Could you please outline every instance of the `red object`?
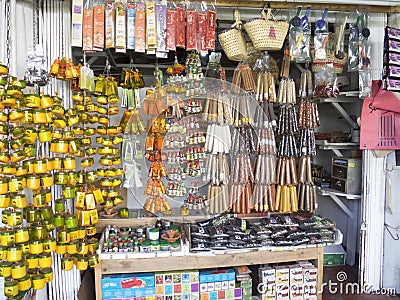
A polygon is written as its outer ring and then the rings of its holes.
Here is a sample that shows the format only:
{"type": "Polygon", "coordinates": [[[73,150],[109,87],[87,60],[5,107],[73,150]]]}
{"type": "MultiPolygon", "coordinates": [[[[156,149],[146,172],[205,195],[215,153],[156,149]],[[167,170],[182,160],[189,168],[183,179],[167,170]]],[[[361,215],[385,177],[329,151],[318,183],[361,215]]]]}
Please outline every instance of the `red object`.
{"type": "Polygon", "coordinates": [[[360,149],[385,150],[395,150],[400,149],[400,99],[391,91],[382,90],[382,82],[377,80],[372,83],[372,98],[365,98],[362,109],[361,119],[360,144],[360,149]]]}
{"type": "Polygon", "coordinates": [[[181,7],[177,7],[177,22],[176,41],[176,47],[184,48],[185,46],[185,8],[181,7]]]}
{"type": "Polygon", "coordinates": [[[141,279],[137,279],[136,277],[132,277],[127,279],[121,280],[121,286],[123,289],[134,288],[142,288],[146,287],[146,285],[145,281],[141,279]]]}
{"type": "Polygon", "coordinates": [[[166,41],[166,50],[172,50],[172,51],[176,50],[176,39],[177,33],[176,35],[177,23],[177,11],[175,10],[168,10],[167,13],[167,22],[166,41]]]}
{"type": "Polygon", "coordinates": [[[188,51],[197,50],[197,14],[195,10],[187,10],[186,13],[187,22],[186,29],[186,50],[188,51]]]}
{"type": "Polygon", "coordinates": [[[209,10],[208,12],[207,21],[207,25],[206,44],[206,49],[209,50],[214,50],[215,46],[215,42],[216,22],[216,11],[212,10],[209,10]]]}
{"type": "Polygon", "coordinates": [[[197,14],[198,26],[198,33],[199,37],[198,44],[198,50],[199,52],[203,52],[207,50],[206,44],[207,24],[207,17],[206,13],[202,12],[200,12],[197,14]]]}

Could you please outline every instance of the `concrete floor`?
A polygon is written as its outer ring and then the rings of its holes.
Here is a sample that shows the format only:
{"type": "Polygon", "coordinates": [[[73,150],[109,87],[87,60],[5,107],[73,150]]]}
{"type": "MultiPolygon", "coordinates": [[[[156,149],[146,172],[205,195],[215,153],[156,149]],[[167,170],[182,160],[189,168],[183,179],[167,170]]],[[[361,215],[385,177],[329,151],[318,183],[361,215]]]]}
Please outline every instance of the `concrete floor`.
{"type": "MultiPolygon", "coordinates": [[[[329,267],[324,267],[324,278],[323,282],[327,283],[331,282],[331,288],[328,286],[324,287],[323,300],[379,300],[400,299],[400,295],[396,296],[369,294],[357,294],[357,289],[355,288],[353,293],[353,289],[351,284],[358,282],[358,272],[357,267],[343,266],[331,266],[329,267]],[[343,278],[347,277],[347,279],[343,278]]],[[[387,293],[392,291],[386,291],[382,290],[382,293],[387,293]]]]}

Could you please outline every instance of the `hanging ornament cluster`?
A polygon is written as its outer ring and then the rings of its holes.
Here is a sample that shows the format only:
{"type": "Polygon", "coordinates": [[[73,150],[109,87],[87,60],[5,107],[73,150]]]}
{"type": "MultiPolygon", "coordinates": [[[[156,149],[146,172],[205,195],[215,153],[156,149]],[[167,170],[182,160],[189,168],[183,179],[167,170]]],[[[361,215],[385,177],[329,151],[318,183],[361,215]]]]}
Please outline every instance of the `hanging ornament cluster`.
{"type": "Polygon", "coordinates": [[[276,167],[276,182],[277,180],[275,210],[283,213],[294,212],[298,211],[298,203],[296,186],[298,182],[295,160],[298,154],[297,142],[295,136],[298,132],[298,126],[296,112],[294,104],[296,103],[296,94],[294,82],[289,77],[290,61],[289,52],[285,50],[281,72],[282,80],[281,78],[277,102],[281,104],[277,127],[277,132],[280,136],[280,141],[277,153],[278,157],[276,167]]]}
{"type": "Polygon", "coordinates": [[[54,61],[51,66],[49,74],[50,77],[55,78],[61,80],[73,80],[78,82],[80,74],[80,69],[81,65],[79,64],[75,66],[73,63],[71,58],[68,58],[64,57],[60,59],[59,57],[54,60],[54,61]]]}
{"type": "Polygon", "coordinates": [[[116,52],[125,53],[128,49],[140,53],[155,54],[159,57],[166,57],[169,51],[176,51],[176,48],[183,48],[189,51],[195,51],[204,52],[210,50],[214,50],[215,44],[216,20],[216,11],[214,5],[203,1],[197,4],[190,3],[186,4],[170,5],[166,2],[142,1],[131,2],[115,1],[108,1],[103,5],[91,5],[90,1],[84,5],[75,4],[72,13],[73,17],[77,10],[83,12],[83,17],[75,18],[71,25],[75,33],[71,41],[73,47],[82,47],[83,51],[101,51],[105,48],[115,48],[116,52]]]}
{"type": "Polygon", "coordinates": [[[304,70],[301,75],[300,89],[299,94],[301,99],[298,112],[299,128],[300,132],[299,137],[299,150],[301,155],[299,163],[299,180],[298,191],[299,207],[301,210],[313,212],[316,208],[316,187],[312,179],[312,174],[311,157],[316,155],[316,151],[314,129],[320,125],[320,121],[317,104],[312,99],[313,95],[312,90],[312,75],[310,70],[304,70]]]}
{"type": "Polygon", "coordinates": [[[273,105],[276,101],[275,78],[269,71],[270,63],[269,55],[265,52],[262,57],[256,60],[254,70],[257,80],[257,89],[256,98],[257,104],[255,122],[256,132],[257,134],[256,139],[257,143],[256,150],[257,155],[254,170],[254,180],[253,203],[255,211],[260,212],[275,211],[275,180],[276,148],[274,130],[276,126],[276,117],[274,112],[273,105]]]}

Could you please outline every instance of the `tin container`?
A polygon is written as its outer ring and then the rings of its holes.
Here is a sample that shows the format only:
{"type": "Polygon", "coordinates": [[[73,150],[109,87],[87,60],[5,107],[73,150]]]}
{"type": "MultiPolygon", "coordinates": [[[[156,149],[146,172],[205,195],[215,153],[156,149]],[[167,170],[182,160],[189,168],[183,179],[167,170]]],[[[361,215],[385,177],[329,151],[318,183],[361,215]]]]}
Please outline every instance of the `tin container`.
{"type": "Polygon", "coordinates": [[[92,225],[93,226],[87,226],[86,229],[86,234],[87,236],[91,236],[95,235],[97,231],[96,232],[96,227],[92,225]]]}
{"type": "Polygon", "coordinates": [[[11,276],[11,272],[12,264],[11,262],[4,261],[5,259],[5,257],[3,261],[0,262],[0,277],[2,277],[6,278],[11,276]]]}
{"type": "Polygon", "coordinates": [[[3,231],[2,231],[0,235],[1,245],[1,246],[6,247],[11,246],[14,244],[15,240],[15,231],[11,229],[7,229],[3,231]]]}
{"type": "Polygon", "coordinates": [[[87,269],[88,267],[88,258],[84,256],[82,257],[78,257],[77,259],[76,266],[78,270],[83,271],[87,269]]]}
{"type": "Polygon", "coordinates": [[[8,185],[8,179],[4,178],[3,178],[1,179],[0,180],[0,194],[2,195],[7,194],[9,190],[8,185]]]}
{"type": "Polygon", "coordinates": [[[100,265],[100,258],[98,253],[90,253],[88,256],[88,262],[90,267],[93,268],[94,268],[100,265]]]}
{"type": "Polygon", "coordinates": [[[65,254],[67,249],[67,248],[66,244],[61,244],[57,243],[56,248],[56,254],[65,254]]]}
{"type": "Polygon", "coordinates": [[[30,242],[30,253],[36,255],[37,255],[43,252],[43,245],[42,241],[38,240],[35,240],[30,242]]]}
{"type": "Polygon", "coordinates": [[[63,171],[58,171],[60,172],[55,173],[55,183],[59,185],[63,185],[67,184],[68,180],[67,177],[67,173],[63,171]]]}
{"type": "Polygon", "coordinates": [[[26,179],[22,177],[17,177],[15,178],[10,178],[10,180],[8,182],[8,191],[12,193],[14,193],[22,191],[26,186],[26,179]]]}
{"type": "Polygon", "coordinates": [[[68,271],[73,269],[74,263],[72,258],[68,256],[65,256],[61,258],[61,266],[62,270],[67,271],[68,271]]]}
{"type": "Polygon", "coordinates": [[[13,278],[16,279],[20,279],[26,276],[27,274],[26,266],[24,262],[17,262],[13,264],[12,267],[11,273],[13,278]]]}
{"type": "Polygon", "coordinates": [[[19,244],[21,243],[28,242],[29,240],[29,230],[27,228],[21,227],[15,229],[15,243],[19,244]]]}
{"type": "Polygon", "coordinates": [[[43,274],[45,279],[45,282],[48,283],[52,281],[53,279],[53,271],[51,267],[46,267],[48,268],[44,268],[40,270],[40,274],[43,274]]]}
{"type": "Polygon", "coordinates": [[[26,181],[26,187],[29,189],[34,190],[38,190],[40,187],[40,177],[36,175],[29,175],[31,176],[27,176],[26,181]]]}
{"type": "Polygon", "coordinates": [[[46,253],[50,253],[55,251],[56,249],[56,239],[50,236],[43,240],[43,251],[46,253]]]}
{"type": "Polygon", "coordinates": [[[10,211],[7,220],[7,224],[9,227],[13,227],[22,225],[22,211],[10,211]]]}
{"type": "Polygon", "coordinates": [[[59,227],[63,227],[65,224],[65,217],[63,213],[56,213],[54,217],[54,225],[59,228],[59,227]]]}
{"type": "Polygon", "coordinates": [[[33,123],[38,124],[46,124],[48,123],[48,119],[46,113],[46,111],[42,109],[36,109],[34,110],[32,115],[33,119],[33,123]]]}
{"type": "Polygon", "coordinates": [[[82,226],[80,227],[78,227],[78,239],[84,239],[86,235],[86,228],[82,226]]]}
{"type": "Polygon", "coordinates": [[[50,160],[52,164],[52,169],[55,170],[61,170],[62,168],[62,158],[58,157],[54,157],[50,159],[50,160]]]}
{"type": "Polygon", "coordinates": [[[54,214],[52,208],[49,206],[45,206],[47,207],[40,208],[40,216],[43,221],[52,222],[54,222],[54,214]]]}
{"type": "Polygon", "coordinates": [[[42,194],[38,193],[40,194],[35,194],[33,197],[33,202],[34,206],[39,208],[45,206],[47,202],[46,199],[46,195],[42,194]]]}
{"type": "Polygon", "coordinates": [[[32,288],[35,290],[39,290],[44,288],[46,283],[45,278],[43,274],[36,274],[31,277],[32,283],[32,288]]]}
{"type": "Polygon", "coordinates": [[[27,222],[32,224],[33,223],[37,223],[39,221],[40,215],[39,211],[34,209],[33,207],[28,207],[30,208],[26,209],[25,217],[27,222]]]}
{"type": "Polygon", "coordinates": [[[46,188],[52,187],[54,183],[53,182],[53,176],[50,174],[47,174],[40,176],[40,181],[41,187],[46,188]]]}
{"type": "Polygon", "coordinates": [[[32,284],[31,279],[29,275],[27,275],[22,278],[18,280],[18,287],[19,291],[24,292],[28,291],[31,288],[32,284]]]}
{"type": "Polygon", "coordinates": [[[77,253],[78,252],[77,247],[77,241],[72,241],[68,243],[67,244],[67,252],[72,255],[77,253]]]}
{"type": "Polygon", "coordinates": [[[62,193],[63,197],[67,199],[74,199],[75,197],[76,188],[74,187],[67,186],[63,186],[62,193]]]}
{"type": "Polygon", "coordinates": [[[38,255],[39,264],[40,268],[47,268],[51,266],[52,262],[52,258],[50,253],[42,253],[38,255]]]}
{"type": "Polygon", "coordinates": [[[39,159],[35,161],[34,162],[33,166],[34,168],[34,172],[37,174],[43,174],[48,172],[47,165],[47,159],[39,159]]]}
{"type": "Polygon", "coordinates": [[[88,157],[83,159],[82,158],[81,165],[84,169],[85,168],[91,167],[94,163],[94,159],[92,157],[88,157]]]}
{"type": "MultiPolygon", "coordinates": [[[[89,246],[88,242],[84,241],[79,241],[77,244],[76,249],[76,253],[80,255],[85,255],[87,254],[89,250],[89,246]]],[[[68,253],[70,253],[69,250],[68,253]]]]}
{"type": "Polygon", "coordinates": [[[47,238],[48,233],[44,226],[40,225],[30,226],[30,240],[32,241],[36,241],[43,240],[46,236],[47,238]]]}
{"type": "Polygon", "coordinates": [[[39,129],[39,140],[41,143],[50,142],[51,142],[52,138],[52,133],[50,129],[48,128],[43,128],[39,129]]]}
{"type": "Polygon", "coordinates": [[[8,247],[7,252],[7,260],[10,262],[17,262],[21,260],[22,258],[22,250],[21,246],[17,245],[13,245],[13,246],[8,247]]]}
{"type": "Polygon", "coordinates": [[[25,242],[18,245],[22,246],[21,247],[22,251],[22,255],[26,255],[30,254],[30,244],[29,242],[25,242]]]}
{"type": "Polygon", "coordinates": [[[127,208],[122,208],[120,209],[119,210],[119,217],[122,218],[129,218],[129,209],[127,208]]]}
{"type": "MultiPolygon", "coordinates": [[[[24,166],[18,166],[17,168],[16,166],[15,172],[15,176],[20,177],[18,176],[23,176],[27,175],[28,171],[24,166]]],[[[4,166],[3,168],[3,175],[4,173],[4,166]]]]}
{"type": "Polygon", "coordinates": [[[92,238],[88,240],[88,248],[89,252],[96,252],[99,248],[99,244],[98,239],[94,238],[92,238]]]}
{"type": "Polygon", "coordinates": [[[30,254],[26,256],[26,263],[28,268],[31,269],[36,268],[39,264],[39,260],[38,255],[37,255],[30,254]]]}
{"type": "Polygon", "coordinates": [[[68,230],[69,229],[63,228],[57,230],[57,235],[58,243],[63,244],[69,243],[70,241],[70,234],[68,230]]]}
{"type": "Polygon", "coordinates": [[[10,206],[10,196],[7,194],[0,194],[0,208],[6,208],[10,206]]]}
{"type": "Polygon", "coordinates": [[[1,261],[5,261],[7,257],[7,247],[1,246],[0,247],[0,259],[1,261]]]}
{"type": "Polygon", "coordinates": [[[16,175],[17,171],[17,167],[15,165],[11,164],[4,164],[2,170],[2,174],[5,175],[16,175]]]}
{"type": "Polygon", "coordinates": [[[14,297],[18,295],[18,281],[14,280],[6,280],[4,283],[4,295],[7,297],[14,297]]]}
{"type": "Polygon", "coordinates": [[[65,224],[67,229],[70,229],[78,227],[78,221],[76,215],[72,215],[70,214],[66,216],[65,217],[65,224]]]}

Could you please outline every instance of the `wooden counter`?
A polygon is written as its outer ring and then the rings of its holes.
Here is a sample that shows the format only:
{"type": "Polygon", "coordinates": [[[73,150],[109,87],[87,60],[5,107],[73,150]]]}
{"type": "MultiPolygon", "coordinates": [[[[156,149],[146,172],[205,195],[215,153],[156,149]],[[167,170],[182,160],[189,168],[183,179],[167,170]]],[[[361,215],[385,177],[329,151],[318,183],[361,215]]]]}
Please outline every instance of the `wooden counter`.
{"type": "Polygon", "coordinates": [[[131,259],[102,259],[100,266],[95,268],[95,276],[96,298],[98,300],[102,299],[101,280],[103,274],[113,274],[143,272],[151,272],[190,269],[199,269],[225,267],[231,267],[245,265],[251,265],[266,264],[284,262],[294,262],[300,260],[316,260],[318,269],[318,300],[322,299],[321,291],[323,275],[323,247],[314,247],[310,248],[305,248],[294,251],[289,250],[279,251],[273,251],[261,249],[252,249],[247,252],[220,254],[205,254],[168,257],[137,258],[131,259]]]}

